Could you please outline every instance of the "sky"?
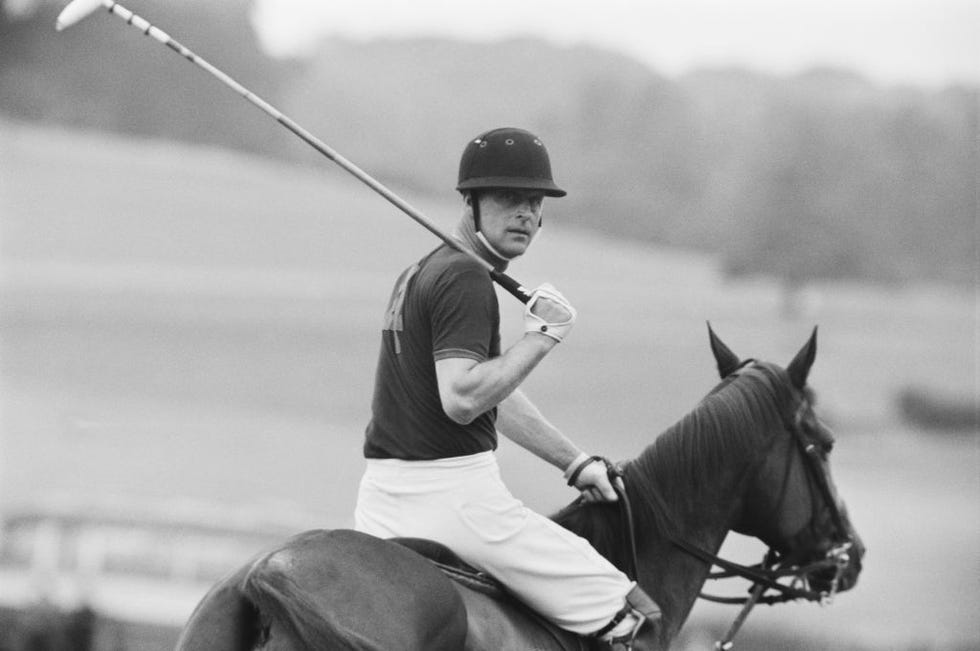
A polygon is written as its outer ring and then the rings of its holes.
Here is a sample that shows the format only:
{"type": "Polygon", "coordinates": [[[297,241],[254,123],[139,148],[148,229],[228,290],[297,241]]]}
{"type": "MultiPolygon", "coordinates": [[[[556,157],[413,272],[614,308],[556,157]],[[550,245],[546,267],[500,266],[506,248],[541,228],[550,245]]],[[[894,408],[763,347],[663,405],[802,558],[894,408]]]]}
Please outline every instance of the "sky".
{"type": "Polygon", "coordinates": [[[938,86],[957,82],[980,83],[980,2],[973,0],[562,0],[414,0],[405,3],[388,0],[256,0],[252,17],[267,50],[276,55],[301,55],[310,51],[319,37],[337,35],[361,40],[379,37],[439,36],[488,41],[511,36],[537,36],[560,45],[589,44],[624,53],[671,77],[701,67],[737,66],[774,74],[792,74],[818,65],[852,69],[878,83],[938,86]]]}

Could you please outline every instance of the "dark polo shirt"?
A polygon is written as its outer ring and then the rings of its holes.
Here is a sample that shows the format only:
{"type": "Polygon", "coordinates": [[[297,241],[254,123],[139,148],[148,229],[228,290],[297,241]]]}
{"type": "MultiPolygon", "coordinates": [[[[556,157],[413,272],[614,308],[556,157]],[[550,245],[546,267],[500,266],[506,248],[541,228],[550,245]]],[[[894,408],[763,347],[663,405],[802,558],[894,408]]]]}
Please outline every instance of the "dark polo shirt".
{"type": "Polygon", "coordinates": [[[428,460],[468,455],[495,449],[497,445],[495,426],[496,409],[483,413],[467,426],[454,423],[443,411],[438,391],[435,361],[448,358],[468,358],[480,362],[500,355],[499,310],[496,294],[487,269],[465,255],[443,244],[419,262],[403,272],[396,283],[386,312],[372,403],[372,417],[366,429],[364,455],[368,458],[393,458],[409,460],[428,460]]]}

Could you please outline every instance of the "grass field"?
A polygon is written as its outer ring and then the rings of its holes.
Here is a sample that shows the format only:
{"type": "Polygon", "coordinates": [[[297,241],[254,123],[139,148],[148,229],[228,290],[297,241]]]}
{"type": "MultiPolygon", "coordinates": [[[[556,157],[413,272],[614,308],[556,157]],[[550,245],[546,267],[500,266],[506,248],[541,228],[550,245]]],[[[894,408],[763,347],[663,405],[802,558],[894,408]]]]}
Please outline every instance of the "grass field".
{"type": "MultiPolygon", "coordinates": [[[[360,443],[368,409],[381,312],[395,274],[434,245],[435,239],[377,196],[325,162],[322,170],[292,167],[213,150],[0,123],[0,509],[57,494],[83,496],[125,495],[142,499],[182,496],[225,502],[288,502],[322,513],[323,526],[347,525],[361,468],[360,443]]],[[[833,462],[838,487],[869,550],[860,584],[830,608],[796,605],[759,610],[748,622],[747,636],[769,631],[770,640],[809,640],[812,648],[893,649],[980,649],[980,554],[977,432],[954,434],[909,429],[896,416],[894,397],[905,386],[921,386],[967,398],[976,395],[977,339],[975,294],[941,287],[876,288],[855,284],[810,287],[800,317],[783,319],[775,283],[726,283],[713,259],[699,254],[649,248],[565,228],[556,204],[530,257],[512,266],[513,275],[531,287],[548,279],[563,289],[581,313],[573,335],[531,377],[526,389],[548,416],[587,449],[616,457],[632,456],[694,405],[716,380],[704,325],[707,319],[738,354],[786,363],[819,323],[820,348],[811,381],[839,438],[833,462]]],[[[505,442],[499,452],[509,484],[533,507],[550,511],[573,497],[556,472],[505,442]]],[[[692,616],[690,648],[700,648],[701,627],[720,635],[735,612],[700,604],[692,616]]],[[[405,196],[436,221],[450,227],[457,209],[449,191],[444,198],[405,196]]],[[[504,339],[512,342],[520,330],[519,305],[503,294],[504,339]]],[[[764,550],[736,536],[725,547],[739,559],[755,562],[764,550]]]]}

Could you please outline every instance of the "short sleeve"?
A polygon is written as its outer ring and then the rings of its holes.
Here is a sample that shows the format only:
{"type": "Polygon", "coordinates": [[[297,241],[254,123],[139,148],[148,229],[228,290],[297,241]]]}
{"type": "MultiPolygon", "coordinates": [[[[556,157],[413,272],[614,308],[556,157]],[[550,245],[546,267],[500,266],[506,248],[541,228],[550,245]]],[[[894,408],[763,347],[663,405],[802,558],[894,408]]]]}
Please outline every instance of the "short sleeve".
{"type": "Polygon", "coordinates": [[[468,358],[481,362],[499,353],[494,350],[499,326],[499,309],[496,295],[489,274],[481,266],[465,264],[448,269],[433,286],[431,297],[431,328],[433,356],[436,361],[456,357],[468,358]]]}

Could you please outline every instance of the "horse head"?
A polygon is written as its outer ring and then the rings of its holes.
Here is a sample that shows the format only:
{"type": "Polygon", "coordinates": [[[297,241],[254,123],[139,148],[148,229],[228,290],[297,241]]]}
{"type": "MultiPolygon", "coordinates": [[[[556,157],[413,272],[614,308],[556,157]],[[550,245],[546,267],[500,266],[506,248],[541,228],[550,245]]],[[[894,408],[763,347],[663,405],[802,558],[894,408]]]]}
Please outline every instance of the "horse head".
{"type": "Polygon", "coordinates": [[[856,583],[865,549],[849,518],[845,504],[839,496],[831,474],[829,462],[835,436],[814,411],[815,395],[806,382],[816,356],[817,328],[784,370],[774,364],[742,360],[719,339],[709,326],[710,343],[723,384],[745,375],[748,382],[753,374],[773,387],[782,423],[748,475],[742,507],[732,527],[736,532],[759,538],[777,554],[779,567],[794,567],[813,591],[832,597],[834,593],[852,588],[856,583]]]}

